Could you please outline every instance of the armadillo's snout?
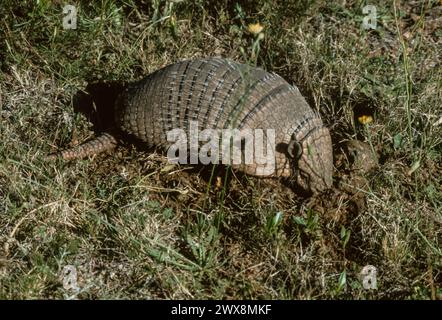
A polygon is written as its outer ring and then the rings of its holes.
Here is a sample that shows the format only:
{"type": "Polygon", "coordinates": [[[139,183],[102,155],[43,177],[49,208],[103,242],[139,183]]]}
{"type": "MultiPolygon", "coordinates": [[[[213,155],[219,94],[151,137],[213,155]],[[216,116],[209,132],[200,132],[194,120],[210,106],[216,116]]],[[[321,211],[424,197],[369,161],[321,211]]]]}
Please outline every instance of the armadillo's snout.
{"type": "Polygon", "coordinates": [[[300,141],[300,146],[297,175],[296,181],[298,186],[306,192],[312,194],[319,193],[332,187],[333,161],[332,145],[330,135],[328,129],[324,127],[310,132],[300,141]]]}
{"type": "Polygon", "coordinates": [[[323,173],[325,175],[313,178],[311,182],[310,183],[310,189],[309,191],[314,194],[320,193],[332,187],[332,176],[331,174],[327,174],[328,170],[324,170],[323,173]]]}

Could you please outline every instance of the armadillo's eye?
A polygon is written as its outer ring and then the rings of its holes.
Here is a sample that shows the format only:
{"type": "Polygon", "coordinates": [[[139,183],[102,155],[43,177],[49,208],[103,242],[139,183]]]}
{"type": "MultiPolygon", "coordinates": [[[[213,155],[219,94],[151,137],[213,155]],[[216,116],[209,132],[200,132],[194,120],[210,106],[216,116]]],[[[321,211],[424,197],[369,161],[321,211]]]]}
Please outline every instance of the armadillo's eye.
{"type": "Polygon", "coordinates": [[[287,150],[288,154],[293,158],[295,159],[299,159],[301,157],[302,153],[302,145],[297,141],[293,139],[292,139],[288,145],[287,150]]]}

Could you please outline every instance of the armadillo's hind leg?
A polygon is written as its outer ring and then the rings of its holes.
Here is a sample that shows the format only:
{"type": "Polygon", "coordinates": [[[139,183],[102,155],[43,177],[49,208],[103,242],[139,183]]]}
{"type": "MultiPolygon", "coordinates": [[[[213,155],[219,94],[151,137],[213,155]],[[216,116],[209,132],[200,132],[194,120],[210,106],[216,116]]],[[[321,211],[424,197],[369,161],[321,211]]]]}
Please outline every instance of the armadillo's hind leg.
{"type": "Polygon", "coordinates": [[[118,144],[116,138],[112,134],[108,133],[104,133],[93,139],[79,145],[63,151],[52,154],[46,157],[46,160],[54,160],[58,158],[61,158],[65,160],[71,160],[78,159],[97,154],[106,151],[112,150],[118,144]]]}

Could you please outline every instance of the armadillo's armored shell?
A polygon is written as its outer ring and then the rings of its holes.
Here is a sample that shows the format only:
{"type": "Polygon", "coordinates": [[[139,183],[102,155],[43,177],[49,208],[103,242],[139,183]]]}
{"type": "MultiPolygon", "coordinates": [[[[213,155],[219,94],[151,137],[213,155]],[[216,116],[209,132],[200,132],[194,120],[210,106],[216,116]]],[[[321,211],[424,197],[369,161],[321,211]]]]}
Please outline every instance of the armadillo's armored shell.
{"type": "MultiPolygon", "coordinates": [[[[261,69],[223,59],[212,58],[180,62],[166,67],[153,73],[129,87],[119,100],[116,115],[116,122],[122,130],[137,137],[151,146],[163,146],[167,148],[170,144],[167,140],[167,133],[174,129],[182,129],[188,134],[191,126],[197,124],[199,131],[206,129],[216,129],[237,128],[242,133],[248,130],[263,129],[265,136],[270,136],[273,129],[275,138],[270,150],[274,163],[273,170],[256,155],[253,162],[234,166],[252,175],[269,176],[299,176],[297,169],[307,168],[304,174],[308,176],[303,184],[314,185],[312,179],[320,178],[314,191],[329,187],[331,183],[332,166],[331,141],[327,129],[319,135],[311,133],[324,127],[320,118],[309,106],[296,87],[289,84],[281,77],[273,73],[269,73],[261,69]],[[315,159],[303,154],[304,160],[301,167],[297,167],[287,153],[287,146],[293,137],[303,143],[303,149],[313,147],[322,148],[315,159]],[[309,136],[325,138],[308,140],[309,136]],[[319,166],[311,161],[320,161],[319,166]],[[324,170],[327,172],[313,172],[316,170],[324,170]]],[[[266,151],[265,143],[270,141],[264,139],[264,151],[266,151]]]]}

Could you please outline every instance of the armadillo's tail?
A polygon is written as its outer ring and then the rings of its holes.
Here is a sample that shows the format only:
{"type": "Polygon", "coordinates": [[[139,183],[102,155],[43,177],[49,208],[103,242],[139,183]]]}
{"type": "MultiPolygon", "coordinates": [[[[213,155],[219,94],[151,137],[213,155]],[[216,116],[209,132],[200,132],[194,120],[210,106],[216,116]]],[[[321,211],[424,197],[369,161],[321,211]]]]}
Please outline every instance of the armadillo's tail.
{"type": "Polygon", "coordinates": [[[116,139],[112,134],[108,133],[103,133],[95,138],[79,145],[63,151],[51,154],[46,157],[46,161],[55,160],[59,158],[66,160],[70,160],[79,159],[106,151],[112,150],[118,143],[116,139]]]}

